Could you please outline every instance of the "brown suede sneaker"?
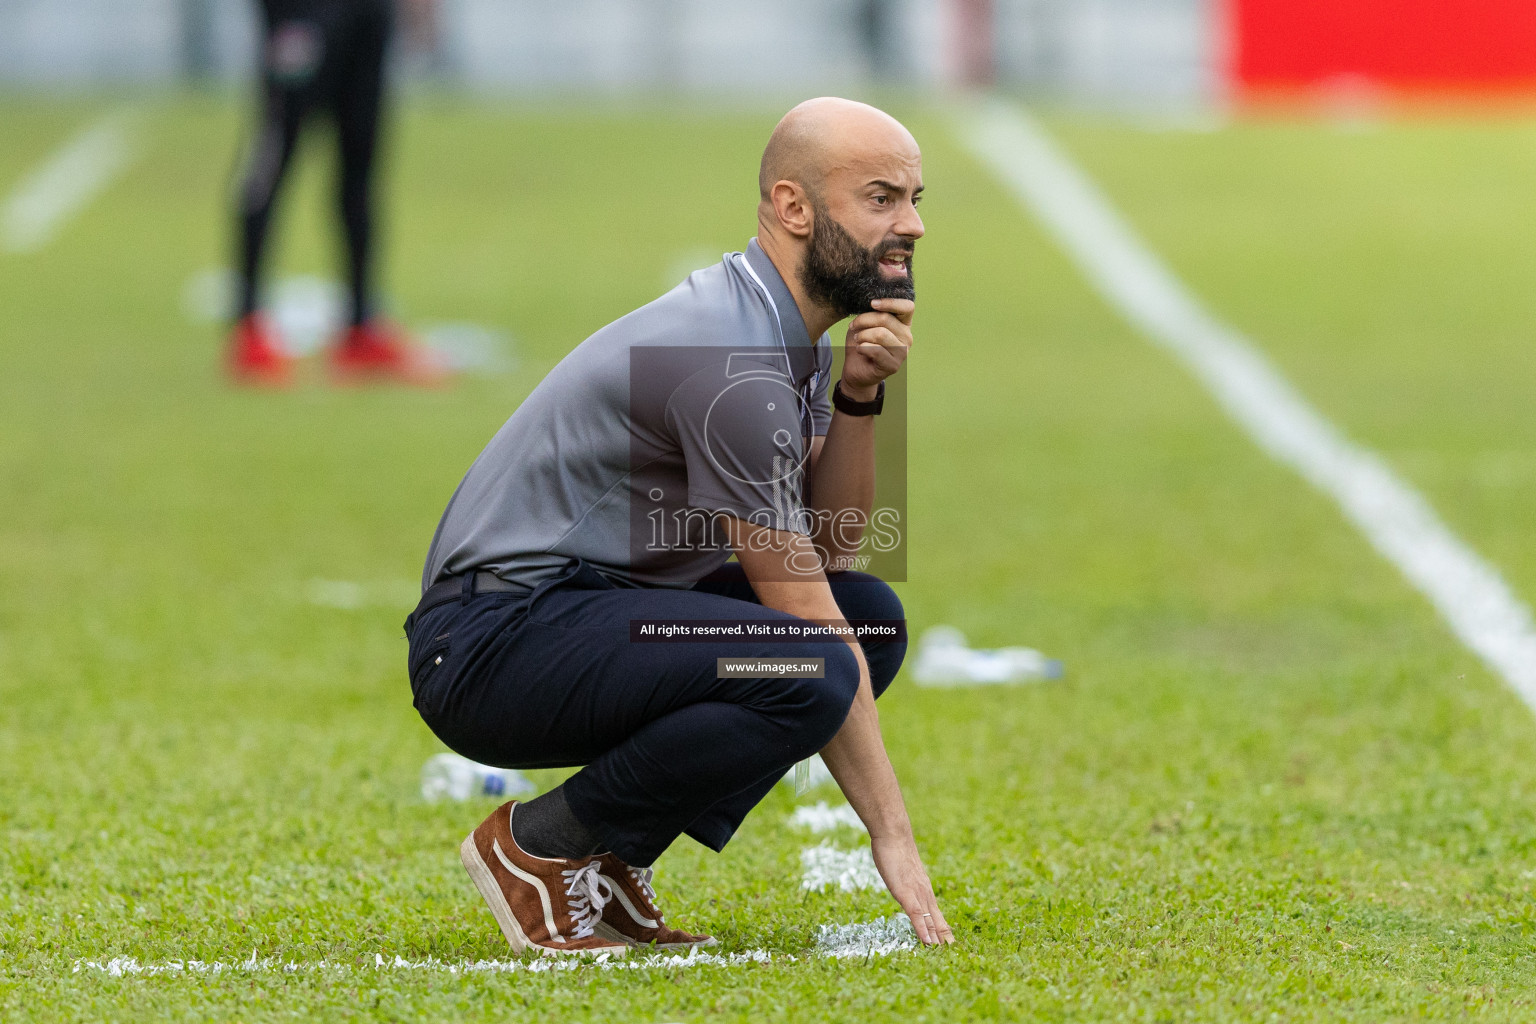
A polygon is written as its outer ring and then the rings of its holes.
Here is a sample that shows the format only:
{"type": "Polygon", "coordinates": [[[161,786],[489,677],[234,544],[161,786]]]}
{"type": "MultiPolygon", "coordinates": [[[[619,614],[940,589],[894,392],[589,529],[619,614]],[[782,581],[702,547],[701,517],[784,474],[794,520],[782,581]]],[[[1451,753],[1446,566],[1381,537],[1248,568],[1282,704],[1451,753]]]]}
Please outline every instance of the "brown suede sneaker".
{"type": "Polygon", "coordinates": [[[631,867],[612,853],[599,856],[602,877],[612,896],[603,908],[601,920],[596,926],[596,934],[612,940],[622,941],[634,946],[647,946],[658,949],[672,949],[714,946],[717,940],[707,935],[695,935],[665,926],[662,915],[655,905],[655,894],[650,884],[653,874],[652,868],[639,869],[631,867]]]}
{"type": "Polygon", "coordinates": [[[511,833],[511,821],[516,801],[508,801],[489,816],[461,843],[460,856],[466,870],[490,909],[515,954],[531,947],[541,955],[606,953],[621,957],[628,950],[625,943],[593,934],[611,890],[601,876],[599,859],[545,859],[528,854],[517,845],[511,833]]]}

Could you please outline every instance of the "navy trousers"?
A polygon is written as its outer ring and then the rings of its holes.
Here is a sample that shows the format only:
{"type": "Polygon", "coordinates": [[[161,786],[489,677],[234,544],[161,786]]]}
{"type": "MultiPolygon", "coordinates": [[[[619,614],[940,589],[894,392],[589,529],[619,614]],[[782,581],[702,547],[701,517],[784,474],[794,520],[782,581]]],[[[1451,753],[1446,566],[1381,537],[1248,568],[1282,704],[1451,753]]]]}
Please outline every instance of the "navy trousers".
{"type": "MultiPolygon", "coordinates": [[[[859,683],[856,660],[846,642],[833,638],[809,642],[730,640],[695,643],[634,643],[630,629],[632,620],[671,619],[797,622],[793,616],[760,605],[735,563],[689,590],[623,587],[578,561],[530,594],[480,593],[414,614],[407,620],[410,674],[416,707],[429,727],[451,749],[481,763],[510,768],[585,766],[564,784],[571,811],[622,859],[635,866],[649,865],[682,833],[720,851],[750,811],[794,763],[822,749],[841,728],[859,683]],[[825,678],[717,678],[718,657],[824,658],[825,678]]],[[[903,620],[902,604],[887,584],[867,574],[848,572],[829,576],[833,596],[847,620],[903,620]]],[[[861,641],[877,697],[891,683],[906,653],[905,630],[895,640],[861,641]]]]}

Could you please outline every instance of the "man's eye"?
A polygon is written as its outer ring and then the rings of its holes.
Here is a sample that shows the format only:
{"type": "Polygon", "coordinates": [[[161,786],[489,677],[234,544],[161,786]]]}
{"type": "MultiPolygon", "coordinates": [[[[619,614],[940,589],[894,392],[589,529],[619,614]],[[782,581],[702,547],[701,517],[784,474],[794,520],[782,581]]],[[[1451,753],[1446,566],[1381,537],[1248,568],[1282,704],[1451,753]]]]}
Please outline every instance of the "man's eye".
{"type": "Polygon", "coordinates": [[[872,197],[873,201],[878,204],[884,206],[888,201],[888,197],[882,194],[883,195],[876,195],[872,197]]]}

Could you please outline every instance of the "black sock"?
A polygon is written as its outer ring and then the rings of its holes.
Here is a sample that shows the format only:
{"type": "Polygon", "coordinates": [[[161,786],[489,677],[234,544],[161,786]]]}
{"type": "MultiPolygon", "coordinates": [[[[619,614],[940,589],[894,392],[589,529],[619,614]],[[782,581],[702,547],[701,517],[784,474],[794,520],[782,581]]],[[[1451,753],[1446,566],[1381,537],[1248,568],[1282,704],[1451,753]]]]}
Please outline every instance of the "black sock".
{"type": "Polygon", "coordinates": [[[593,855],[601,845],[597,835],[580,822],[571,811],[563,793],[563,787],[556,788],[526,803],[518,804],[512,816],[512,835],[521,849],[537,857],[573,859],[593,855]]]}

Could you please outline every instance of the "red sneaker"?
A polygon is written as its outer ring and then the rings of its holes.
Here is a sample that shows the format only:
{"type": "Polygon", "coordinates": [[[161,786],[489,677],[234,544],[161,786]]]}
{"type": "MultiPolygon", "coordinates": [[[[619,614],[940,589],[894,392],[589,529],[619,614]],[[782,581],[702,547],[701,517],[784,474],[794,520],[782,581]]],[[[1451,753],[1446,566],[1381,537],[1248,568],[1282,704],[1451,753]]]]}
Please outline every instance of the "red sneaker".
{"type": "Polygon", "coordinates": [[[404,332],[395,325],[381,319],[376,318],[345,331],[331,352],[331,365],[334,382],[344,384],[372,381],[393,381],[419,386],[441,386],[450,380],[451,372],[433,353],[412,345],[404,332]]]}
{"type": "Polygon", "coordinates": [[[522,850],[513,838],[511,826],[516,800],[500,806],[461,843],[460,858],[471,880],[487,904],[515,954],[530,950],[541,955],[576,954],[623,956],[629,948],[626,942],[594,934],[611,893],[597,858],[553,859],[536,857],[522,850]]]}
{"type": "Polygon", "coordinates": [[[696,935],[667,926],[656,904],[651,882],[653,875],[652,868],[639,869],[631,867],[612,853],[600,855],[602,877],[612,895],[602,909],[601,921],[594,930],[598,936],[634,946],[646,946],[658,949],[680,949],[716,946],[716,940],[708,935],[696,935]]]}
{"type": "Polygon", "coordinates": [[[260,312],[254,312],[241,318],[234,327],[227,355],[227,365],[232,378],[238,384],[261,386],[285,386],[291,383],[293,361],[283,349],[280,339],[269,320],[260,312]]]}

